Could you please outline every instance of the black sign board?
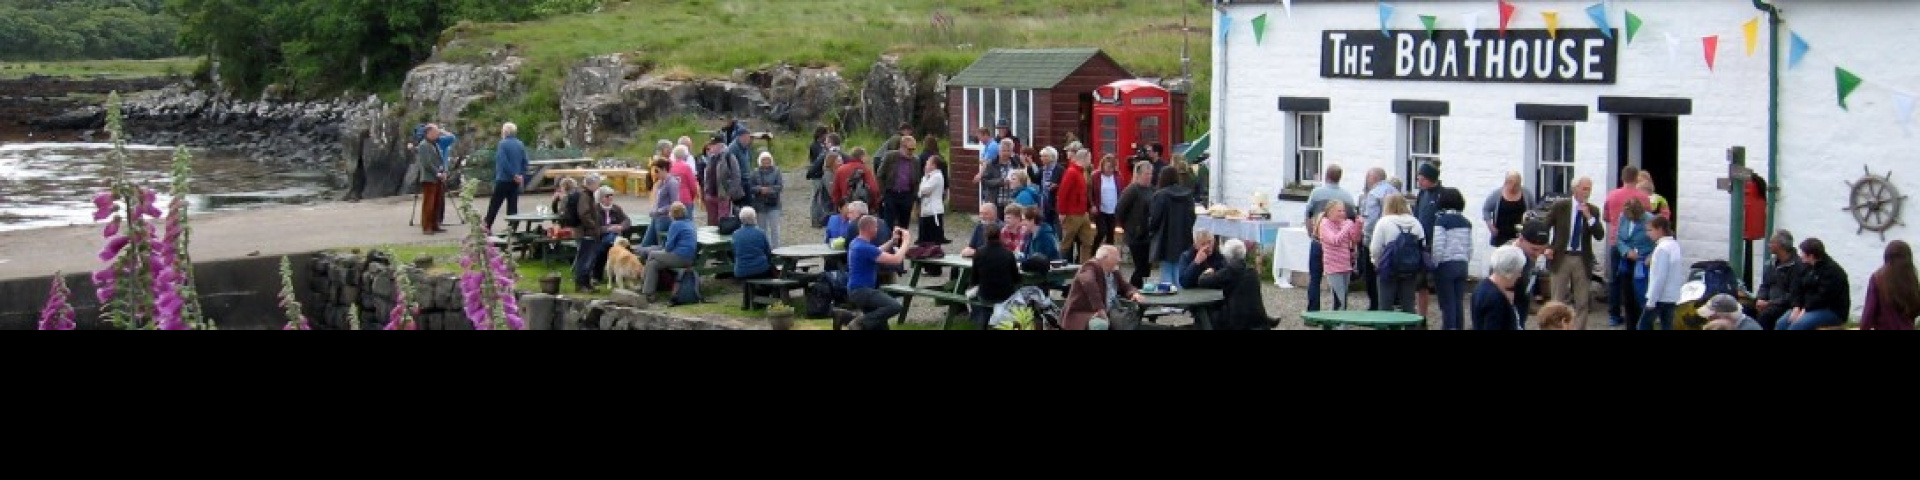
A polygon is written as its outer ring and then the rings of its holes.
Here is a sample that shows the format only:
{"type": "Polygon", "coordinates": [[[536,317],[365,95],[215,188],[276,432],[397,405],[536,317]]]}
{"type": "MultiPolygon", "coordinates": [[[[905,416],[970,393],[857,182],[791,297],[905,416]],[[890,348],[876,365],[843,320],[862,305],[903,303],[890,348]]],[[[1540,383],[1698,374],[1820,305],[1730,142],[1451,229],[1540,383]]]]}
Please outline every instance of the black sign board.
{"type": "Polygon", "coordinates": [[[1435,30],[1430,38],[1426,30],[1390,30],[1388,36],[1377,30],[1324,31],[1321,60],[1321,77],[1383,80],[1574,84],[1614,84],[1617,77],[1618,43],[1597,29],[1560,29],[1554,37],[1545,30],[1508,30],[1503,37],[1496,30],[1482,29],[1471,40],[1465,30],[1435,30]]]}

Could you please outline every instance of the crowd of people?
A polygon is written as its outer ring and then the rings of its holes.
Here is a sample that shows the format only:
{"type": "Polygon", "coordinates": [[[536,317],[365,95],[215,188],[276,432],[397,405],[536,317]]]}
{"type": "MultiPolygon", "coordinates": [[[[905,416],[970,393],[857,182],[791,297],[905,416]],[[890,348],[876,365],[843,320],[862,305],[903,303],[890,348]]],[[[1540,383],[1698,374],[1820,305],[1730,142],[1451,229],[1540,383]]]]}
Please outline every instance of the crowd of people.
{"type": "MultiPolygon", "coordinates": [[[[808,147],[809,225],[823,230],[825,244],[845,247],[849,255],[826,266],[846,273],[849,309],[833,312],[838,321],[859,329],[884,329],[901,304],[878,288],[913,259],[944,254],[944,247],[961,241],[959,255],[971,259],[978,298],[992,305],[1012,298],[1024,275],[1056,261],[1081,265],[1073,280],[1050,286],[1067,294],[1062,328],[1077,330],[1106,325],[1108,314],[1152,283],[1221,290],[1226,295],[1219,326],[1231,329],[1272,329],[1247,243],[1195,228],[1196,205],[1205,201],[1205,187],[1190,166],[1155,143],[1130,158],[1094,154],[1073,138],[1058,146],[1027,145],[1003,124],[976,132],[982,159],[973,180],[979,187],[976,226],[965,239],[947,239],[952,174],[938,144],[903,125],[873,153],[860,146],[843,148],[841,135],[821,126],[808,147]]],[[[1428,315],[1436,302],[1442,330],[1587,329],[1594,280],[1604,283],[1610,327],[1673,330],[1683,286],[1692,276],[1676,232],[1672,204],[1657,192],[1651,174],[1626,166],[1621,183],[1595,205],[1592,179],[1574,178],[1568,198],[1544,199],[1525,187],[1517,171],[1486,196],[1478,217],[1493,246],[1482,272],[1469,272],[1476,248],[1463,192],[1443,184],[1438,165],[1421,164],[1409,192],[1379,168],[1370,169],[1357,196],[1342,189],[1343,168],[1330,164],[1306,201],[1310,249],[1306,311],[1360,309],[1347,301],[1355,281],[1365,284],[1366,308],[1428,315]],[[1533,313],[1536,296],[1550,300],[1533,313]]],[[[786,244],[780,231],[784,180],[771,152],[754,148],[755,134],[731,121],[696,152],[692,139],[660,140],[650,164],[650,224],[634,249],[646,265],[642,295],[654,295],[659,275],[691,265],[696,255],[695,211],[704,211],[707,225],[733,225],[735,278],[776,278],[772,249],[786,244]]],[[[1696,313],[1708,329],[1819,329],[1845,324],[1851,311],[1847,274],[1816,237],[1798,243],[1782,229],[1768,238],[1764,281],[1750,296],[1738,291],[1699,300],[1696,313]]],[[[563,179],[551,205],[564,218],[554,236],[571,235],[581,246],[573,269],[576,291],[593,291],[605,277],[607,252],[630,222],[600,178],[563,179]]],[[[1907,243],[1894,240],[1868,286],[1863,329],[1912,329],[1920,310],[1920,286],[1907,243]]],[[[505,124],[495,162],[494,195],[484,221],[490,229],[500,208],[517,215],[517,194],[528,181],[526,155],[513,124],[505,124]]],[[[452,135],[428,124],[415,137],[417,180],[428,199],[444,194],[452,135]]],[[[426,200],[421,213],[424,233],[439,232],[439,202],[426,200]]],[[[976,309],[971,318],[984,329],[992,309],[976,309]]]]}
{"type": "MultiPolygon", "coordinates": [[[[1674,330],[1683,287],[1692,280],[1694,267],[1685,262],[1670,202],[1656,192],[1651,174],[1625,166],[1620,187],[1606,194],[1603,208],[1592,203],[1593,183],[1589,178],[1574,179],[1569,197],[1545,203],[1523,186],[1519,172],[1508,173],[1502,186],[1486,196],[1481,217],[1493,243],[1483,281],[1471,292],[1466,291],[1474,225],[1463,216],[1464,198],[1458,190],[1442,185],[1439,167],[1427,163],[1417,167],[1416,193],[1404,194],[1378,167],[1368,172],[1357,218],[1349,210],[1355,199],[1338,185],[1343,173],[1338,165],[1328,166],[1323,183],[1308,195],[1311,249],[1308,311],[1319,311],[1322,282],[1332,291],[1331,310],[1346,309],[1347,288],[1355,274],[1367,280],[1368,310],[1395,310],[1427,316],[1431,294],[1438,296],[1442,329],[1524,330],[1533,318],[1541,329],[1586,330],[1593,297],[1589,289],[1596,279],[1605,282],[1610,326],[1631,330],[1674,330]],[[1551,299],[1537,314],[1530,313],[1536,295],[1551,299]]],[[[1768,242],[1770,262],[1762,284],[1743,305],[1739,286],[1701,300],[1695,313],[1707,329],[1805,330],[1837,327],[1847,322],[1851,309],[1847,275],[1817,238],[1796,245],[1790,232],[1781,229],[1768,242]]],[[[1883,266],[1871,277],[1862,329],[1912,329],[1920,311],[1920,291],[1908,244],[1895,240],[1887,246],[1883,266]]]]}

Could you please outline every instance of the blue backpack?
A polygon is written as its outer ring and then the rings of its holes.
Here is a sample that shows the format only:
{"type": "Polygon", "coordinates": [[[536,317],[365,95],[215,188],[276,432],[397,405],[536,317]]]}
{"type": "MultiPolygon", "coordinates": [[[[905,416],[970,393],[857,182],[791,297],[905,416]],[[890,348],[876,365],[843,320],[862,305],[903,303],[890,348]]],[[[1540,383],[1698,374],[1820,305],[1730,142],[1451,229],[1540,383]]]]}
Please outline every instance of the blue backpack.
{"type": "Polygon", "coordinates": [[[1385,247],[1385,251],[1378,269],[1382,275],[1390,275],[1398,277],[1407,277],[1415,275],[1426,270],[1429,255],[1420,237],[1415,234],[1413,229],[1402,226],[1400,234],[1385,247]]]}
{"type": "Polygon", "coordinates": [[[699,290],[699,276],[691,267],[682,271],[676,282],[672,297],[672,305],[676,306],[703,303],[703,298],[699,290]]]}

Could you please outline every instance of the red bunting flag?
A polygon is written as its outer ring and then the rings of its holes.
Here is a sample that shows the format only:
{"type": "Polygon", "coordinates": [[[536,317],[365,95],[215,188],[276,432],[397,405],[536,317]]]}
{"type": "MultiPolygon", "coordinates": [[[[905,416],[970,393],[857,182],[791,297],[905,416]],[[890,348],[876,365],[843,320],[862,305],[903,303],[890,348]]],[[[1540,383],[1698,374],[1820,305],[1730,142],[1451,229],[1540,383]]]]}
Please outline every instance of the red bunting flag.
{"type": "Polygon", "coordinates": [[[1703,37],[1703,42],[1705,59],[1710,71],[1714,69],[1717,53],[1717,49],[1719,37],[1717,35],[1703,37]]]}
{"type": "Polygon", "coordinates": [[[1511,20],[1517,11],[1516,6],[1504,0],[1499,0],[1500,20],[1500,24],[1499,33],[1504,39],[1506,31],[1511,20]]]}

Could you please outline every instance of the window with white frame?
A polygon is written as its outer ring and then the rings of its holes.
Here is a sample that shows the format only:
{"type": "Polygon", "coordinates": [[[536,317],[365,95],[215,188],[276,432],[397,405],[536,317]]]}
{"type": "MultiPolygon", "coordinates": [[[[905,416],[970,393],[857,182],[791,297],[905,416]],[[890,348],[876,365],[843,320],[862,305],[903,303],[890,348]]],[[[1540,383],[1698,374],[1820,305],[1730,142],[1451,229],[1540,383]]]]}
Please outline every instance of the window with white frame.
{"type": "Polygon", "coordinates": [[[1407,179],[1408,189],[1412,188],[1413,180],[1421,164],[1430,162],[1436,165],[1441,165],[1441,117],[1429,116],[1409,116],[1407,124],[1408,128],[1406,138],[1408,142],[1405,149],[1406,155],[1402,167],[1402,178],[1407,179]]]}
{"type": "Polygon", "coordinates": [[[1575,173],[1575,124],[1568,122],[1536,122],[1537,148],[1535,154],[1535,183],[1538,195],[1542,198],[1570,197],[1575,173]]]}
{"type": "Polygon", "coordinates": [[[1293,182],[1300,185],[1316,186],[1320,183],[1322,169],[1324,165],[1324,119],[1322,113],[1295,113],[1294,169],[1293,182]]]}
{"type": "Polygon", "coordinates": [[[999,120],[1004,119],[1008,121],[1010,134],[1020,138],[1023,144],[1031,144],[1034,137],[1033,105],[1036,101],[1034,91],[1029,89],[1008,89],[984,87],[967,87],[963,89],[963,103],[961,125],[965,142],[964,147],[970,149],[981,149],[982,145],[975,133],[981,128],[993,130],[999,120]]]}

